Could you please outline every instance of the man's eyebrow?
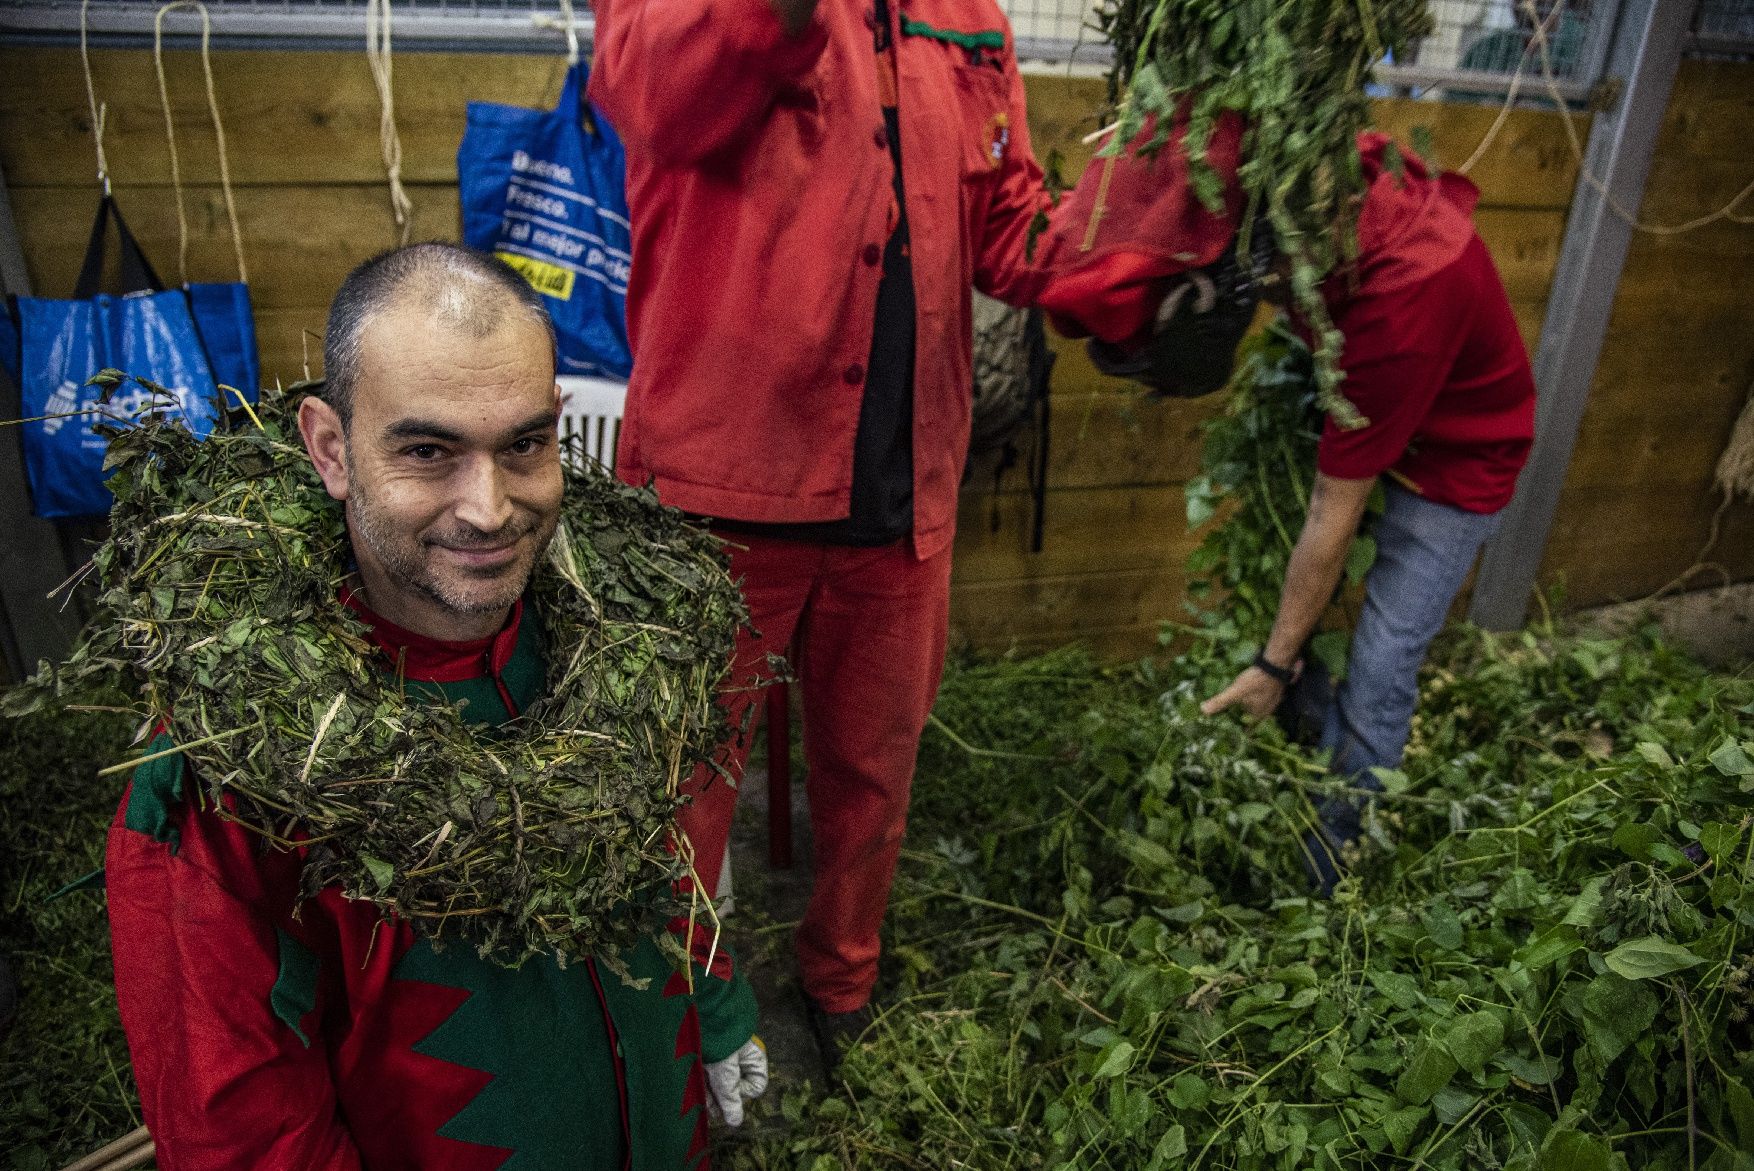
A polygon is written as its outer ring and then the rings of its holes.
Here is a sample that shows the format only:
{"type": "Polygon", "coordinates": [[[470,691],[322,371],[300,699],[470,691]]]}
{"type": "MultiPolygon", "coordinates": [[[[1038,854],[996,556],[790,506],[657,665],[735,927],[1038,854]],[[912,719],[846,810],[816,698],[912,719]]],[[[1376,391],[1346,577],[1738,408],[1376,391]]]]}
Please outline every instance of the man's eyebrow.
{"type": "Polygon", "coordinates": [[[460,433],[435,422],[415,418],[400,420],[386,428],[385,433],[388,437],[398,439],[434,439],[454,443],[461,443],[465,439],[460,433]]]}
{"type": "Polygon", "coordinates": [[[552,430],[557,426],[554,411],[550,409],[529,416],[524,422],[512,429],[509,433],[509,437],[515,439],[537,431],[546,432],[552,430]]]}
{"type": "MultiPolygon", "coordinates": [[[[386,428],[385,435],[391,439],[408,440],[436,440],[449,443],[461,444],[467,442],[467,438],[460,433],[437,422],[416,418],[400,420],[386,428]]],[[[507,441],[523,437],[533,432],[547,432],[555,427],[555,418],[551,410],[532,415],[505,433],[507,441]]]]}

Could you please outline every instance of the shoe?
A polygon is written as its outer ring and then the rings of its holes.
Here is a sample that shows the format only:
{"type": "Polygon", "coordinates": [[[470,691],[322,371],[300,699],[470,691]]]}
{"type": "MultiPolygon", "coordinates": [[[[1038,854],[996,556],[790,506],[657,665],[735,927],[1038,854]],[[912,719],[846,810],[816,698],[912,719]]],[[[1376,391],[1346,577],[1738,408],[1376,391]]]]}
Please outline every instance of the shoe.
{"type": "Polygon", "coordinates": [[[1335,796],[1327,798],[1317,808],[1317,830],[1305,838],[1305,865],[1322,898],[1330,898],[1341,875],[1341,860],[1346,849],[1363,836],[1362,818],[1366,803],[1382,790],[1382,784],[1367,773],[1352,778],[1357,797],[1335,796]]]}
{"type": "Polygon", "coordinates": [[[838,1070],[845,1052],[861,1038],[874,1019],[874,1012],[869,1004],[848,1012],[835,1013],[826,1010],[813,998],[805,993],[804,998],[807,1020],[818,1049],[826,1078],[832,1082],[838,1077],[838,1070]]]}
{"type": "Polygon", "coordinates": [[[1330,899],[1342,874],[1341,859],[1346,847],[1356,841],[1361,834],[1359,802],[1341,797],[1334,797],[1323,801],[1317,810],[1317,829],[1304,838],[1305,866],[1321,897],[1330,899]]]}
{"type": "Polygon", "coordinates": [[[1335,701],[1334,683],[1325,666],[1306,646],[1300,657],[1304,664],[1302,672],[1286,690],[1273,715],[1286,738],[1293,743],[1312,748],[1320,745],[1328,713],[1335,701]]]}

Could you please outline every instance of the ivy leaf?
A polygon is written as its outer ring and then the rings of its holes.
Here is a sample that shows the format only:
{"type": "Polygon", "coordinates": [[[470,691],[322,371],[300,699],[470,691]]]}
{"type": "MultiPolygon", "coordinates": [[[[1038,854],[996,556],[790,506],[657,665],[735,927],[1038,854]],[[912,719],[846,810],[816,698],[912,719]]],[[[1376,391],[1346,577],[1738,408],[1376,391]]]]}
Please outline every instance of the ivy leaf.
{"type": "Polygon", "coordinates": [[[1430,1113],[1430,1108],[1426,1106],[1408,1106],[1385,1113],[1380,1122],[1396,1155],[1404,1155],[1421,1125],[1430,1113]]]}
{"type": "Polygon", "coordinates": [[[1317,634],[1311,641],[1311,651],[1333,678],[1340,679],[1345,677],[1351,635],[1347,631],[1329,630],[1317,634]]]}
{"type": "Polygon", "coordinates": [[[1739,1147],[1745,1151],[1754,1150],[1754,1094],[1741,1082],[1727,1078],[1724,1083],[1726,1101],[1730,1115],[1736,1127],[1739,1147]]]}
{"type": "Polygon", "coordinates": [[[1162,1136],[1152,1154],[1149,1166],[1153,1171],[1171,1166],[1177,1160],[1184,1158],[1187,1152],[1186,1131],[1182,1124],[1174,1124],[1162,1136]]]}
{"type": "Polygon", "coordinates": [[[1445,902],[1435,900],[1420,916],[1430,939],[1441,949],[1449,951],[1459,950],[1463,942],[1463,927],[1454,909],[1445,902]]]}
{"type": "Polygon", "coordinates": [[[1458,1069],[1458,1062],[1443,1046],[1428,1042],[1407,1067],[1397,1082],[1396,1094],[1403,1102],[1413,1106],[1423,1106],[1453,1078],[1458,1069]]]}
{"type": "Polygon", "coordinates": [[[1568,925],[1561,923],[1531,942],[1515,955],[1517,960],[1531,970],[1538,971],[1548,967],[1583,947],[1575,929],[1568,925]]]}
{"type": "Polygon", "coordinates": [[[1182,1072],[1170,1084],[1167,1096],[1171,1104],[1179,1110],[1192,1110],[1202,1108],[1210,1098],[1210,1088],[1204,1079],[1191,1072],[1182,1072]]]}
{"type": "Polygon", "coordinates": [[[1421,999],[1417,983],[1411,976],[1386,969],[1372,968],[1367,971],[1367,976],[1373,987],[1398,1009],[1410,1010],[1419,1006],[1421,999]]]}
{"type": "Polygon", "coordinates": [[[1732,824],[1708,822],[1701,828],[1698,839],[1702,847],[1713,862],[1721,866],[1730,864],[1734,861],[1733,852],[1741,840],[1742,832],[1740,827],[1732,824]]]}
{"type": "Polygon", "coordinates": [[[1455,1020],[1445,1032],[1441,1043],[1462,1069],[1473,1074],[1480,1074],[1488,1061],[1498,1053],[1504,1043],[1504,1025],[1495,1013],[1488,1012],[1476,1012],[1455,1020]]]}
{"type": "Polygon", "coordinates": [[[1122,1040],[1115,1043],[1107,1052],[1093,1076],[1098,1079],[1114,1078],[1126,1073],[1132,1066],[1136,1050],[1131,1042],[1122,1040]]]}
{"type": "Polygon", "coordinates": [[[1726,742],[1710,755],[1709,760],[1723,775],[1733,777],[1743,777],[1754,775],[1754,761],[1737,741],[1731,740],[1726,742]]]}
{"type": "Polygon", "coordinates": [[[1663,833],[1652,824],[1641,822],[1626,822],[1613,834],[1612,843],[1615,848],[1634,860],[1644,861],[1649,859],[1651,848],[1663,839],[1663,833]]]}
{"type": "Polygon", "coordinates": [[[1353,541],[1348,551],[1345,567],[1345,575],[1348,582],[1354,586],[1362,583],[1377,558],[1377,544],[1373,537],[1363,534],[1353,541]]]}
{"type": "Polygon", "coordinates": [[[1516,1078],[1532,1086],[1545,1086],[1553,1083],[1558,1077],[1561,1067],[1559,1061],[1551,1056],[1535,1061],[1513,1052],[1506,1052],[1498,1055],[1494,1063],[1516,1078]]]}
{"type": "Polygon", "coordinates": [[[1658,1012],[1658,1002],[1646,984],[1628,979],[1609,971],[1597,977],[1586,986],[1581,998],[1581,1011],[1584,1039],[1590,1050],[1605,1065],[1617,1057],[1652,1025],[1658,1012]]]}
{"type": "Polygon", "coordinates": [[[392,883],[394,875],[394,868],[390,863],[371,855],[361,855],[361,861],[367,870],[380,891],[388,889],[392,883]]]}
{"type": "Polygon", "coordinates": [[[1641,741],[1636,746],[1635,750],[1643,759],[1654,766],[1665,769],[1673,767],[1674,763],[1668,752],[1660,745],[1647,741],[1641,741]]]}
{"type": "Polygon", "coordinates": [[[1703,958],[1674,943],[1654,937],[1626,941],[1602,958],[1611,971],[1629,980],[1641,980],[1657,978],[1704,962],[1703,958]]]}
{"type": "Polygon", "coordinates": [[[1551,1131],[1536,1166],[1538,1171],[1609,1171],[1610,1153],[1607,1146],[1594,1137],[1572,1129],[1551,1131]]]}

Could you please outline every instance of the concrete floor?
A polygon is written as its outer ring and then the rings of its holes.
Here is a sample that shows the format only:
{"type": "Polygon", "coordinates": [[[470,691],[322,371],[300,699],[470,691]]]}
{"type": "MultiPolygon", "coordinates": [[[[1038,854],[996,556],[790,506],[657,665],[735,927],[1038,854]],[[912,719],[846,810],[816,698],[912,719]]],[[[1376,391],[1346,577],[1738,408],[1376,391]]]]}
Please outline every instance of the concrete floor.
{"type": "Polygon", "coordinates": [[[744,779],[732,835],[734,909],[724,920],[726,936],[754,986],[761,1015],[760,1035],[768,1050],[772,1078],[765,1105],[756,1118],[777,1119],[780,1095],[807,1082],[821,1088],[825,1079],[815,1044],[806,1023],[804,1005],[797,978],[792,942],[793,929],[804,913],[810,892],[811,858],[809,826],[801,776],[794,775],[792,790],[794,845],[793,866],[787,870],[771,870],[768,864],[768,780],[766,768],[752,763],[744,779]]]}

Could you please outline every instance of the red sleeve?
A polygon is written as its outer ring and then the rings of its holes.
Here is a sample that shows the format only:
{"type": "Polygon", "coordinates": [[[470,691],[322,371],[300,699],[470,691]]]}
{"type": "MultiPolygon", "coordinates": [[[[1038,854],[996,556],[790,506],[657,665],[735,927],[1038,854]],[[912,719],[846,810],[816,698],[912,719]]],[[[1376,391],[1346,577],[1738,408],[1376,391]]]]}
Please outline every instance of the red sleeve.
{"type": "Polygon", "coordinates": [[[690,955],[694,998],[700,1019],[702,1059],[709,1064],[722,1060],[737,1052],[755,1033],[758,1026],[758,1009],[753,989],[729,947],[728,940],[716,939],[709,924],[679,916],[668,924],[668,929],[690,955]]]}
{"type": "Polygon", "coordinates": [[[1030,259],[1029,238],[1037,216],[1051,210],[1051,201],[1044,186],[1042,170],[1033,154],[1028,129],[1025,90],[1013,54],[1008,54],[1006,65],[1008,96],[1006,119],[1009,136],[994,193],[979,234],[974,263],[974,286],[987,295],[1013,305],[1032,305],[1046,285],[1046,273],[1030,259]]]}
{"type": "Polygon", "coordinates": [[[296,948],[278,927],[273,906],[284,895],[279,878],[297,875],[294,855],[262,855],[246,830],[181,801],[159,823],[175,832],[157,837],[141,829],[138,775],[110,829],[106,854],[106,874],[117,996],[146,1122],[155,1140],[158,1166],[167,1171],[249,1168],[294,1171],[357,1171],[361,1161],[338,1110],[322,1039],[312,1026],[304,1028],[309,1044],[272,1007],[283,965],[296,958],[282,955],[283,941],[296,948]]]}
{"type": "Polygon", "coordinates": [[[829,37],[819,15],[796,37],[788,36],[768,0],[599,0],[595,5],[594,54],[589,92],[630,149],[675,167],[709,157],[747,135],[771,108],[781,85],[805,75],[822,55],[829,37]]]}
{"type": "Polygon", "coordinates": [[[1340,391],[1368,422],[1357,430],[1344,430],[1328,419],[1318,448],[1317,471],[1338,479],[1372,479],[1397,464],[1445,385],[1469,328],[1474,306],[1452,303],[1442,281],[1429,280],[1388,294],[1355,296],[1336,306],[1333,319],[1346,338],[1340,362],[1345,377],[1340,391]]]}

